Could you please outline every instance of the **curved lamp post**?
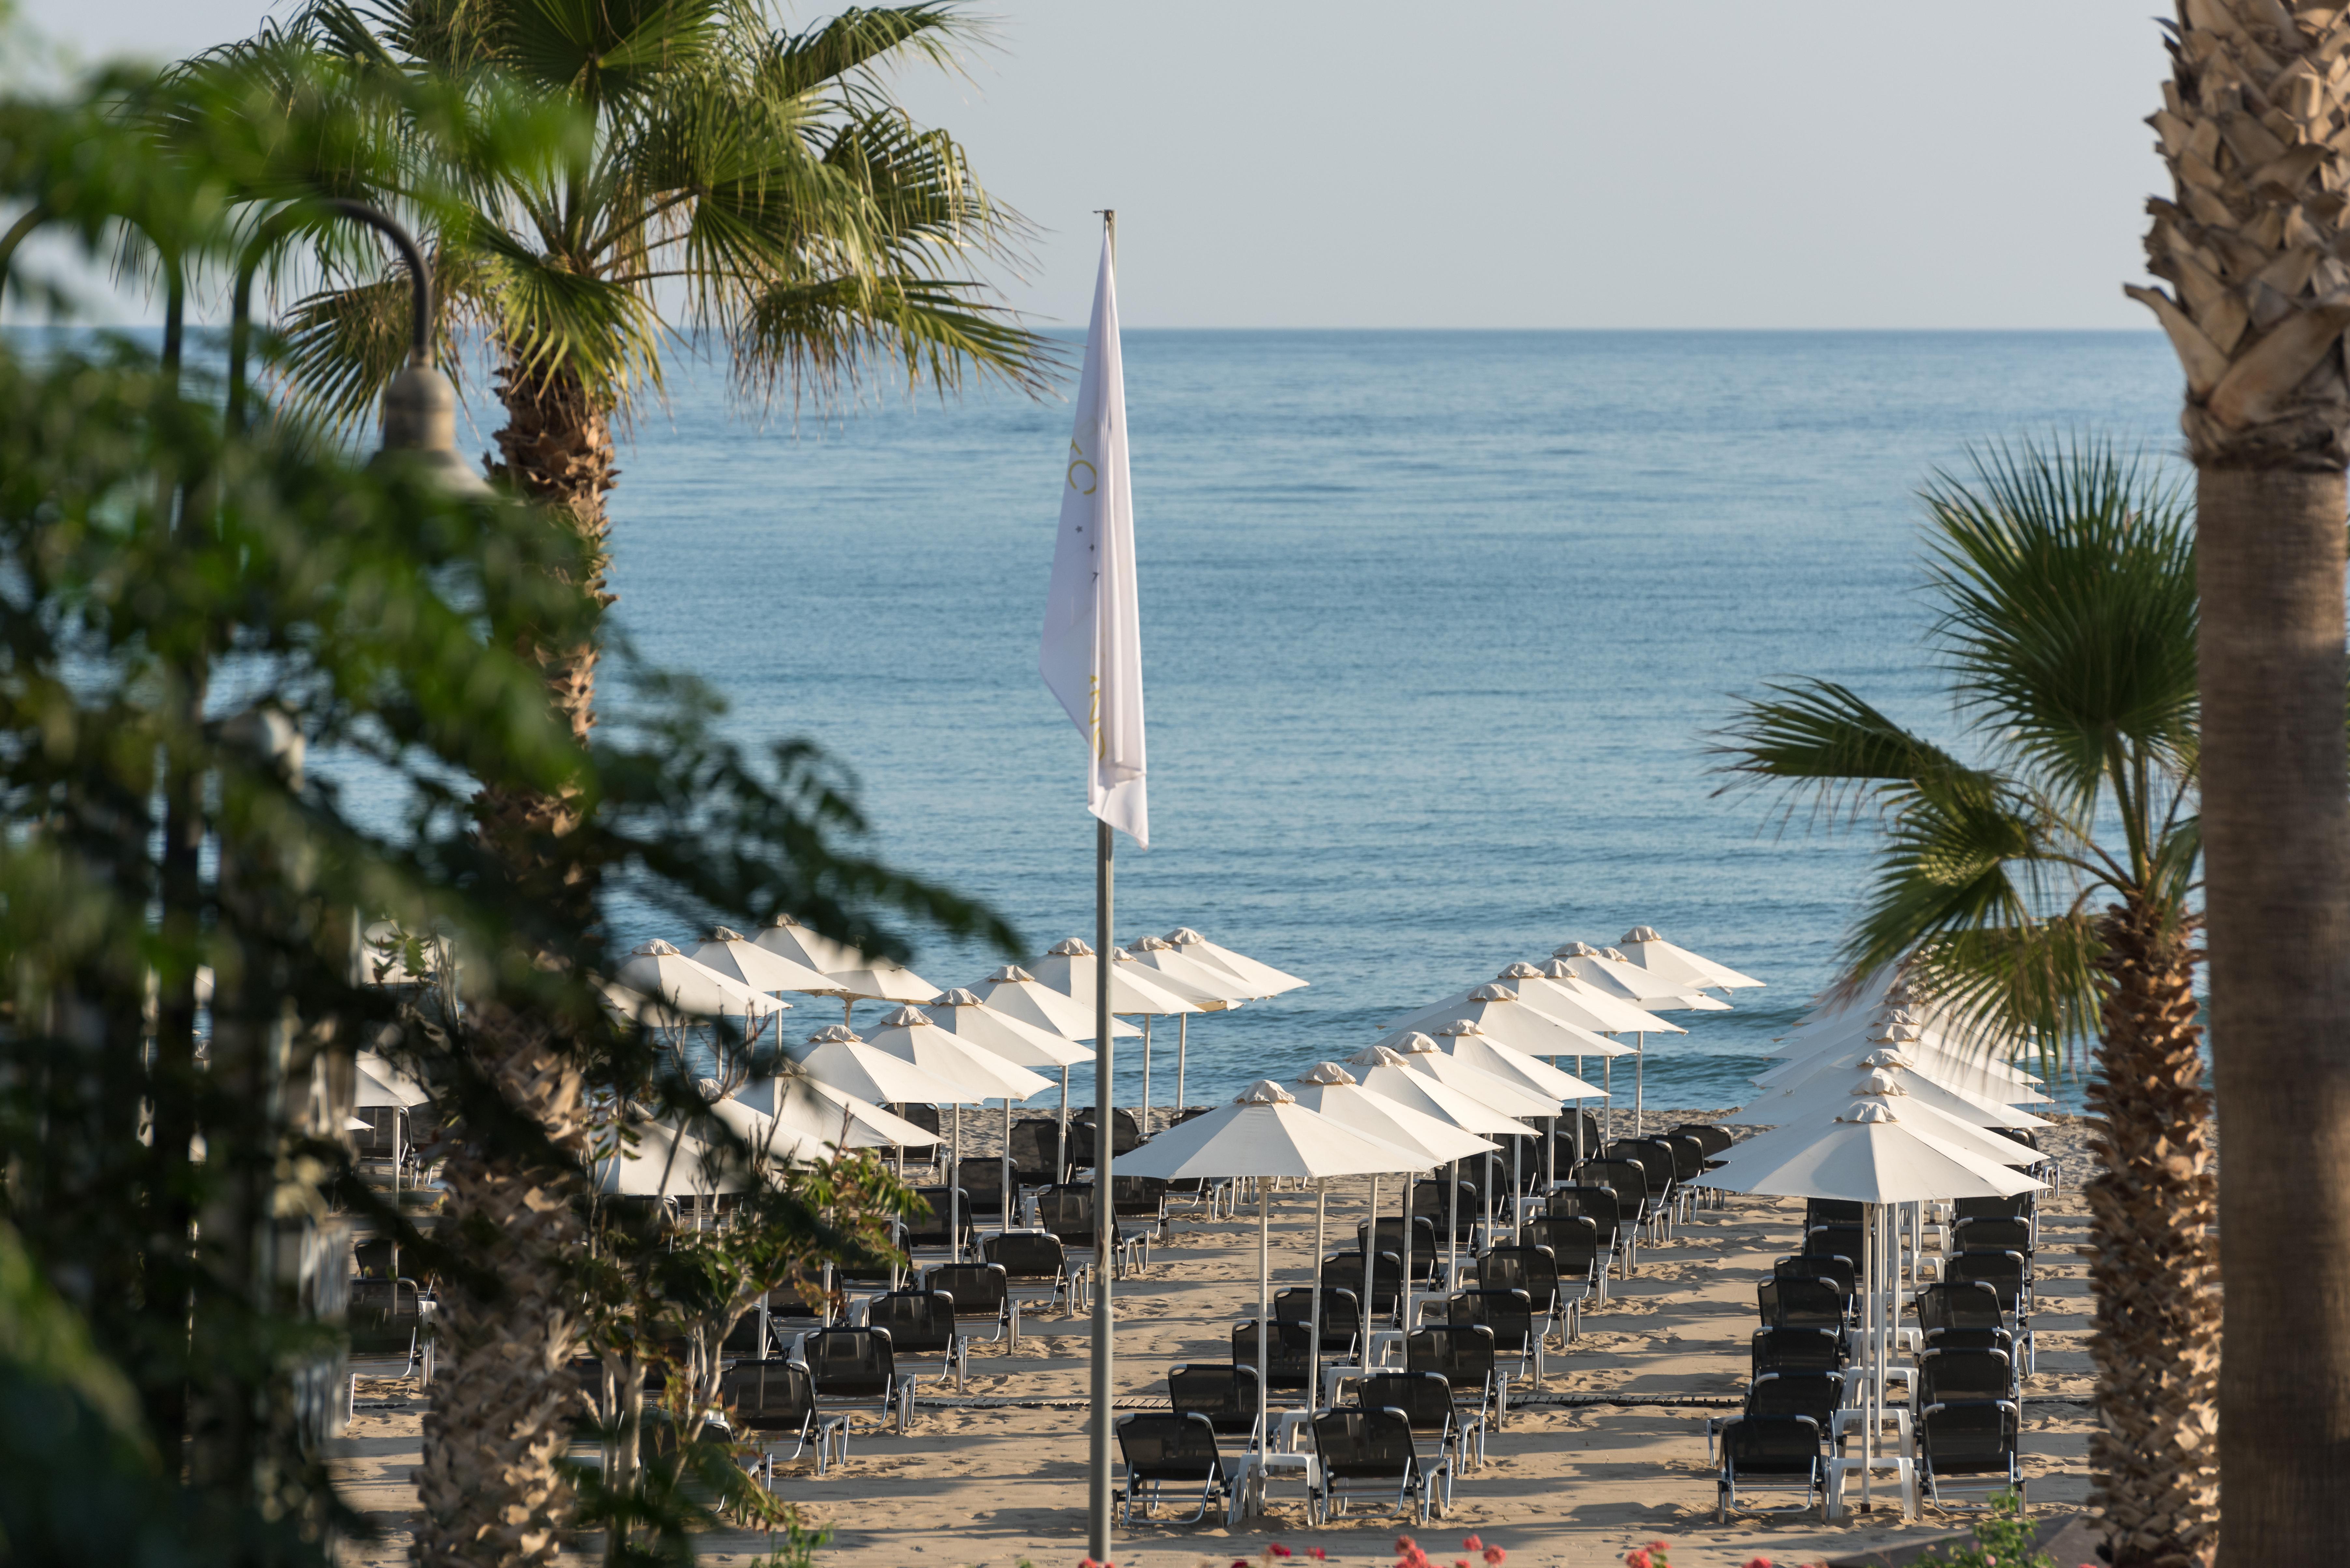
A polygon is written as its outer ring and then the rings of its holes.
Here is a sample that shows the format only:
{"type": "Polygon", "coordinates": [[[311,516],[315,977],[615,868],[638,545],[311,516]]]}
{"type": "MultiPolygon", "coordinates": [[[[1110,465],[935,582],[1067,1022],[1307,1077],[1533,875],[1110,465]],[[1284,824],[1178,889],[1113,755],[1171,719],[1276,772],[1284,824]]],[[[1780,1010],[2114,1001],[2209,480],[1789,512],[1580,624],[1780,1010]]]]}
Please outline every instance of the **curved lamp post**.
{"type": "MultiPolygon", "coordinates": [[[[432,341],[433,279],[421,247],[406,228],[379,208],[353,200],[332,197],[316,205],[367,224],[385,234],[400,253],[413,286],[410,363],[390,380],[382,395],[382,443],[368,466],[378,472],[399,468],[416,472],[442,493],[461,497],[487,495],[491,486],[455,450],[455,393],[448,378],[437,369],[432,341]]],[[[240,262],[233,299],[226,413],[232,428],[242,422],[245,392],[245,363],[253,277],[266,253],[297,213],[291,208],[274,216],[250,244],[240,262]]]]}

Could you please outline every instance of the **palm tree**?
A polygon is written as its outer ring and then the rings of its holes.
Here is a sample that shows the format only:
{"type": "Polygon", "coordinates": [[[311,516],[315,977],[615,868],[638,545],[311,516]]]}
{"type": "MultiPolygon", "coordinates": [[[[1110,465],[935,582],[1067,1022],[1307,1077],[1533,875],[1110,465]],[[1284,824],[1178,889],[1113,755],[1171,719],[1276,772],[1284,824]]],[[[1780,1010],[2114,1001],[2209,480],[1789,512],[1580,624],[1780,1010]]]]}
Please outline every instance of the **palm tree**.
{"type": "MultiPolygon", "coordinates": [[[[771,29],[754,0],[383,0],[365,7],[316,0],[286,30],[230,52],[265,67],[276,49],[326,53],[359,75],[460,83],[487,109],[521,96],[571,111],[577,133],[551,160],[460,155],[447,128],[411,115],[380,127],[418,169],[417,186],[462,192],[455,216],[441,202],[427,212],[442,321],[486,333],[504,414],[493,475],[567,521],[588,546],[581,587],[603,602],[614,422],[661,382],[664,350],[697,329],[715,335],[742,395],[835,398],[885,367],[944,390],[989,375],[1034,390],[1053,367],[1045,341],[1010,318],[968,275],[973,263],[1005,260],[1024,233],[1019,218],[987,197],[950,135],[917,126],[890,97],[880,74],[905,59],[946,65],[970,31],[951,7],[934,3],[847,12],[797,35],[771,29]]],[[[562,1167],[528,1164],[461,1131],[444,1168],[450,1222],[472,1249],[475,1274],[445,1289],[440,1332],[450,1367],[427,1423],[418,1549],[423,1562],[499,1565],[553,1561],[569,1501],[554,1463],[567,1435],[566,1366],[582,1331],[559,1262],[584,1243],[562,1167]]],[[[328,412],[356,419],[401,365],[409,307],[405,279],[375,275],[375,254],[320,247],[332,286],[292,310],[285,366],[295,387],[328,412]]],[[[555,1022],[494,1005],[473,1012],[468,1046],[504,1101],[484,1117],[519,1114],[566,1148],[582,1138],[578,1054],[555,1022]]],[[[582,809],[570,795],[502,789],[492,780],[476,803],[484,839],[506,875],[567,918],[591,920],[596,873],[565,847],[582,809]]],[[[532,647],[556,711],[584,741],[593,725],[598,648],[593,638],[532,647]]]]}
{"type": "Polygon", "coordinates": [[[2230,1156],[2220,1204],[2225,1269],[2235,1282],[2220,1396],[2220,1444],[2231,1518],[2222,1551],[2231,1564],[2331,1561],[2350,1532],[2350,1208],[2337,1179],[2350,1152],[2350,765],[2344,737],[2345,460],[2350,460],[2350,382],[2341,340],[2350,312],[2343,192],[2350,187],[2350,81],[2337,6],[2303,0],[2187,0],[2167,26],[2173,69],[2153,124],[2173,179],[2172,199],[2149,202],[2148,269],[2172,288],[2127,290],[2157,313],[2187,373],[2183,427],[2198,473],[2202,685],[2210,718],[2203,776],[2210,865],[2207,907],[2219,1112],[2230,1156]]]}
{"type": "Polygon", "coordinates": [[[2094,1496],[2117,1568],[2209,1563],[2219,1533],[2213,1435],[2220,1309],[2212,1227],[2217,1191],[2192,979],[2199,825],[2195,815],[2198,706],[2193,524],[2182,494],[2102,445],[2043,451],[1981,454],[1970,483],[1939,475],[1929,488],[1929,586],[1939,605],[1932,639],[1967,733],[1962,753],[1923,739],[1840,684],[1792,680],[1742,703],[1719,745],[1726,772],[1833,813],[1877,807],[1885,841],[1864,906],[1841,955],[1849,984],[1897,961],[1984,1033],[2032,1033],[2049,1045],[2094,1037],[2096,1070],[2088,1091],[2098,1172],[2088,1186],[2098,1429],[2091,1438],[2094,1496]]]}

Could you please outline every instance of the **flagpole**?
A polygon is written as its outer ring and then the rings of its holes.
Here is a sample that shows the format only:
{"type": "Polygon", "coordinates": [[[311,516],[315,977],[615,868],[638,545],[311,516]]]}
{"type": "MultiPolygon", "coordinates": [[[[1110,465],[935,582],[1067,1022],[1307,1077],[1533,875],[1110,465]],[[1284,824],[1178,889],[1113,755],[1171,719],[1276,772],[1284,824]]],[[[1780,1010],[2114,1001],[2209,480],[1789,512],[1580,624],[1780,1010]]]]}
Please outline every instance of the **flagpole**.
{"type": "MultiPolygon", "coordinates": [[[[1090,1374],[1092,1415],[1088,1474],[1089,1556],[1102,1565],[1111,1562],[1113,1352],[1112,1260],[1115,1251],[1114,1208],[1112,1193],[1114,1153],[1114,1050],[1111,985],[1114,882],[1114,836],[1108,820],[1097,819],[1096,1152],[1094,1198],[1096,1282],[1094,1293],[1090,1374]]],[[[1105,234],[1115,264],[1115,212],[1104,210],[1105,234]]]]}

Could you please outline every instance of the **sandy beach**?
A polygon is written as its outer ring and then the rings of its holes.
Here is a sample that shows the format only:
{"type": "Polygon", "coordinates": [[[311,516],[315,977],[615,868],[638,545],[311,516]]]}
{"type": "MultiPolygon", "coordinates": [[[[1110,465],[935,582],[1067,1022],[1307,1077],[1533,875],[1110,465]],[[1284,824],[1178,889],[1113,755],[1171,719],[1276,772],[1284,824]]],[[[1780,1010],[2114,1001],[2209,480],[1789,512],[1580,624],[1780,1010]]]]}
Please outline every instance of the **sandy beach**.
{"type": "MultiPolygon", "coordinates": [[[[1388,1563],[1397,1533],[1413,1533],[1441,1561],[1471,1532],[1525,1564],[1605,1565],[1651,1539],[1669,1542],[1676,1568],[1745,1563],[1759,1553],[1782,1563],[1806,1563],[1964,1529],[1973,1511],[1962,1507],[1905,1527],[1889,1505],[1824,1527],[1814,1513],[1713,1521],[1714,1475],[1706,1459],[1705,1418],[1736,1404],[1745,1384],[1756,1279],[1796,1245],[1801,1201],[1738,1199],[1695,1214],[1665,1243],[1642,1249],[1638,1272],[1586,1318],[1583,1337],[1549,1357],[1544,1389],[1528,1392],[1490,1443],[1488,1464],[1461,1476],[1448,1516],[1418,1531],[1392,1515],[1309,1531],[1299,1487],[1284,1486],[1243,1530],[1152,1521],[1117,1532],[1120,1568],[1186,1568],[1259,1554],[1270,1540],[1352,1563],[1388,1563]]],[[[1019,1352],[976,1344],[965,1397],[929,1386],[911,1432],[899,1438],[858,1423],[847,1464],[816,1480],[806,1463],[778,1472],[777,1490],[835,1535],[818,1561],[855,1568],[910,1563],[1069,1568],[1085,1553],[1087,1320],[1062,1315],[1027,1317],[1019,1352]]],[[[2022,1447],[2033,1511],[2071,1511],[2085,1501],[2085,1440],[2090,1426],[2086,1266],[2076,1255],[2086,1224],[2077,1184],[2087,1172],[2078,1119],[2067,1118],[2042,1141],[2065,1166],[2064,1190],[2045,1203],[2039,1260],[2038,1374],[2026,1382],[2022,1447]]],[[[1254,1217],[1210,1223],[1181,1211],[1145,1273],[1118,1285],[1120,1407],[1164,1404],[1166,1369],[1180,1363],[1228,1361],[1231,1327],[1254,1306],[1257,1232],[1254,1217]]],[[[353,1565],[405,1563],[422,1403],[411,1390],[362,1383],[359,1409],[335,1460],[347,1494],[384,1532],[343,1552],[353,1565]]],[[[1272,1247],[1276,1289],[1309,1277],[1315,1210],[1310,1192],[1275,1193],[1272,1247]]],[[[1365,1208],[1366,1182],[1332,1183],[1330,1247],[1336,1251],[1365,1208]]],[[[767,1550],[763,1536],[720,1534],[702,1541],[703,1562],[743,1564],[767,1550]]],[[[1776,1507],[1787,1494],[1762,1491],[1755,1500],[1776,1507]]],[[[1674,1110],[1666,1120],[1719,1117],[1674,1110]]]]}

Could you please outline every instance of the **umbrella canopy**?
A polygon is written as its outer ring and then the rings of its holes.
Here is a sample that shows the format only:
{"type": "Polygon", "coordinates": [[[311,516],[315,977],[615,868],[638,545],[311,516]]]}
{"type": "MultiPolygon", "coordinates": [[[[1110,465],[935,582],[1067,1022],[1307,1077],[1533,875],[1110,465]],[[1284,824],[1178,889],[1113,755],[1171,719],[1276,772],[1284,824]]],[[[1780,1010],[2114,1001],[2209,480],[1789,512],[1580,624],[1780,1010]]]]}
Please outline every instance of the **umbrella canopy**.
{"type": "Polygon", "coordinates": [[[1353,1130],[1419,1155],[1415,1164],[1397,1168],[1424,1169],[1453,1160],[1494,1151],[1498,1145],[1401,1102],[1372,1092],[1336,1063],[1323,1062],[1293,1083],[1296,1103],[1353,1130]]]}
{"type": "Polygon", "coordinates": [[[854,968],[865,961],[858,950],[811,930],[787,915],[780,915],[754,939],[755,944],[811,971],[829,976],[834,971],[854,968]]]}
{"type": "Polygon", "coordinates": [[[1864,1036],[1794,1059],[1757,1076],[1754,1082],[1765,1089],[1783,1088],[1818,1070],[1856,1067],[1866,1056],[1890,1048],[1906,1058],[1902,1064],[1944,1085],[2005,1104],[2045,1103],[2049,1097],[1991,1061],[1960,1055],[1921,1040],[1891,1040],[1864,1036]]]}
{"type": "Polygon", "coordinates": [[[763,1020],[785,1009],[788,1005],[691,959],[666,940],[654,940],[635,948],[613,977],[619,983],[664,1002],[679,1012],[703,1017],[726,1016],[763,1020]]]}
{"type": "Polygon", "coordinates": [[[794,1130],[774,1116],[742,1104],[738,1098],[723,1097],[712,1100],[711,1113],[751,1146],[759,1158],[776,1163],[820,1160],[828,1157],[838,1145],[839,1121],[836,1115],[828,1139],[806,1129],[794,1130]]]}
{"type": "Polygon", "coordinates": [[[1244,994],[1253,998],[1265,998],[1306,986],[1309,981],[1209,940],[1194,929],[1184,926],[1166,933],[1164,940],[1173,944],[1184,956],[1228,972],[1250,988],[1244,994]]]}
{"type": "Polygon", "coordinates": [[[593,982],[602,997],[605,1009],[622,1021],[652,1029],[679,1029],[691,1024],[694,1020],[658,1000],[632,988],[609,980],[598,979],[593,982]]]}
{"type": "Polygon", "coordinates": [[[1481,1031],[1459,1033],[1448,1038],[1452,1058],[1527,1091],[1556,1101],[1602,1096],[1604,1090],[1494,1038],[1490,1033],[1481,1031]]]}
{"type": "Polygon", "coordinates": [[[1114,962],[1135,964],[1150,982],[1188,1000],[1206,1012],[1237,1008],[1252,996],[1245,984],[1235,976],[1189,958],[1163,938],[1145,937],[1128,947],[1114,950],[1114,962]]]}
{"type": "MultiPolygon", "coordinates": [[[[991,973],[977,992],[983,1004],[1037,1028],[1073,1040],[1094,1041],[1097,1023],[1089,989],[1082,1004],[1064,991],[1045,984],[1027,970],[1008,964],[991,973]]],[[[1113,1037],[1139,1036],[1140,1028],[1112,1018],[1113,1037]]]]}
{"type": "Polygon", "coordinates": [[[1748,1139],[1727,1152],[1721,1166],[1697,1178],[1699,1185],[1758,1195],[1815,1198],[1882,1204],[1975,1197],[2011,1197],[2046,1185],[1996,1162],[1970,1153],[1925,1130],[1922,1120],[1905,1122],[1892,1102],[1883,1097],[1857,1098],[1832,1121],[1804,1121],[1748,1139]]]}
{"type": "Polygon", "coordinates": [[[362,1065],[356,1074],[353,1104],[355,1107],[391,1107],[405,1108],[419,1102],[409,1098],[399,1089],[384,1082],[362,1065]]]}
{"type": "Polygon", "coordinates": [[[1621,954],[1575,940],[1553,950],[1555,955],[1578,978],[1611,994],[1633,1002],[1648,1011],[1677,1010],[1727,1011],[1729,1004],[1680,983],[1667,981],[1624,960],[1621,954]]]}
{"type": "Polygon", "coordinates": [[[1913,1093],[1901,1074],[1886,1068],[1867,1068],[1857,1074],[1806,1085],[1804,1094],[1785,1097],[1786,1105],[1767,1108],[1748,1106],[1739,1117],[1775,1127],[1835,1116],[1859,1098],[1883,1099],[1894,1106],[1902,1122],[1975,1155],[2005,1165],[2028,1168],[2042,1158],[2035,1150],[1991,1130],[1982,1124],[1954,1116],[1913,1093]]]}
{"type": "Polygon", "coordinates": [[[1474,1023],[1488,1034],[1521,1051],[1534,1054],[1608,1056],[1628,1053],[1630,1048],[1550,1014],[1520,999],[1518,992],[1506,983],[1490,982],[1475,987],[1460,999],[1421,1010],[1377,1043],[1406,1054],[1403,1042],[1414,1033],[1460,1023],[1474,1023]]]}
{"type": "Polygon", "coordinates": [[[812,1036],[806,1046],[792,1053],[793,1058],[811,1077],[857,1097],[879,1104],[974,1104],[993,1096],[971,1094],[899,1056],[871,1047],[844,1025],[832,1025],[812,1036]]]}
{"type": "Polygon", "coordinates": [[[1527,1135],[1532,1128],[1480,1099],[1408,1066],[1403,1056],[1388,1048],[1373,1045],[1347,1059],[1346,1065],[1357,1074],[1364,1088],[1462,1130],[1483,1135],[1527,1135]]]}
{"type": "Polygon", "coordinates": [[[993,1053],[964,1041],[937,1024],[920,1010],[908,1005],[889,1015],[880,1030],[867,1037],[865,1044],[871,1049],[888,1053],[952,1085],[967,1104],[990,1099],[1024,1100],[1052,1085],[1047,1079],[993,1053]]]}
{"type": "MultiPolygon", "coordinates": [[[[1558,1098],[1517,1085],[1445,1054],[1435,1039],[1414,1032],[1392,1047],[1409,1069],[1430,1077],[1514,1117],[1557,1116],[1561,1106],[1558,1098]]],[[[1457,1023],[1445,1025],[1438,1033],[1448,1040],[1480,1030],[1474,1023],[1457,1023]]]]}
{"type": "Polygon", "coordinates": [[[1166,1130],[1116,1161],[1117,1175],[1168,1179],[1244,1178],[1313,1178],[1381,1173],[1422,1168],[1419,1152],[1363,1132],[1297,1104],[1296,1097],[1271,1080],[1259,1080],[1231,1102],[1166,1130]]]}
{"type": "Polygon", "coordinates": [[[1653,927],[1635,926],[1620,939],[1618,945],[1630,961],[1669,981],[1688,981],[1709,988],[1728,989],[1760,987],[1766,983],[1666,941],[1653,927]]]}
{"type": "Polygon", "coordinates": [[[1065,1067],[1092,1061],[1096,1054],[1093,1049],[989,1005],[970,990],[957,989],[941,993],[922,1006],[932,1023],[963,1042],[1023,1067],[1065,1067]]]}
{"type": "Polygon", "coordinates": [[[873,958],[827,973],[835,985],[832,993],[847,1001],[875,1000],[910,1003],[926,1001],[940,989],[904,966],[885,959],[873,958]]]}
{"type": "MultiPolygon", "coordinates": [[[[1032,966],[1035,980],[1077,1002],[1090,1015],[1096,1007],[1097,956],[1089,945],[1076,938],[1060,942],[1032,966]]],[[[1111,972],[1111,1010],[1114,1013],[1159,1015],[1196,1012],[1204,1010],[1159,984],[1136,965],[1114,964],[1111,972]]]]}
{"type": "Polygon", "coordinates": [[[1809,1074],[1792,1078],[1742,1108],[1741,1117],[1768,1127],[1801,1118],[1808,1106],[1851,1082],[1854,1073],[1875,1070],[1890,1074],[1918,1102],[1978,1127],[2033,1129],[2053,1125],[2031,1113],[1970,1091],[1948,1085],[1916,1069],[1902,1053],[1888,1047],[1868,1054],[1848,1066],[1821,1065],[1809,1074]]]}
{"type": "Polygon", "coordinates": [[[595,1163],[592,1175],[597,1192],[610,1196],[673,1197],[743,1191],[747,1185],[740,1174],[713,1168],[707,1147],[690,1135],[661,1124],[637,1124],[633,1147],[623,1147],[595,1163]]]}
{"type": "Polygon", "coordinates": [[[868,1099],[843,1091],[810,1076],[799,1064],[786,1061],[769,1077],[747,1083],[733,1098],[736,1102],[773,1117],[778,1125],[777,1139],[813,1140],[816,1144],[864,1148],[934,1147],[943,1140],[939,1136],[897,1116],[868,1099]]]}
{"type": "Polygon", "coordinates": [[[832,994],[836,988],[829,976],[750,940],[727,927],[717,927],[710,939],[693,949],[691,959],[755,991],[764,992],[788,992],[814,994],[832,994]]]}
{"type": "Polygon", "coordinates": [[[426,1090],[380,1054],[372,1051],[361,1051],[357,1054],[357,1066],[376,1083],[381,1092],[390,1097],[374,1100],[361,1100],[360,1104],[411,1106],[425,1103],[430,1097],[426,1090]]]}
{"type": "Polygon", "coordinates": [[[1551,959],[1539,965],[1523,961],[1511,963],[1497,977],[1498,982],[1513,988],[1520,1000],[1554,1017],[1600,1033],[1686,1033],[1686,1029],[1576,977],[1562,960],[1551,959]]]}

